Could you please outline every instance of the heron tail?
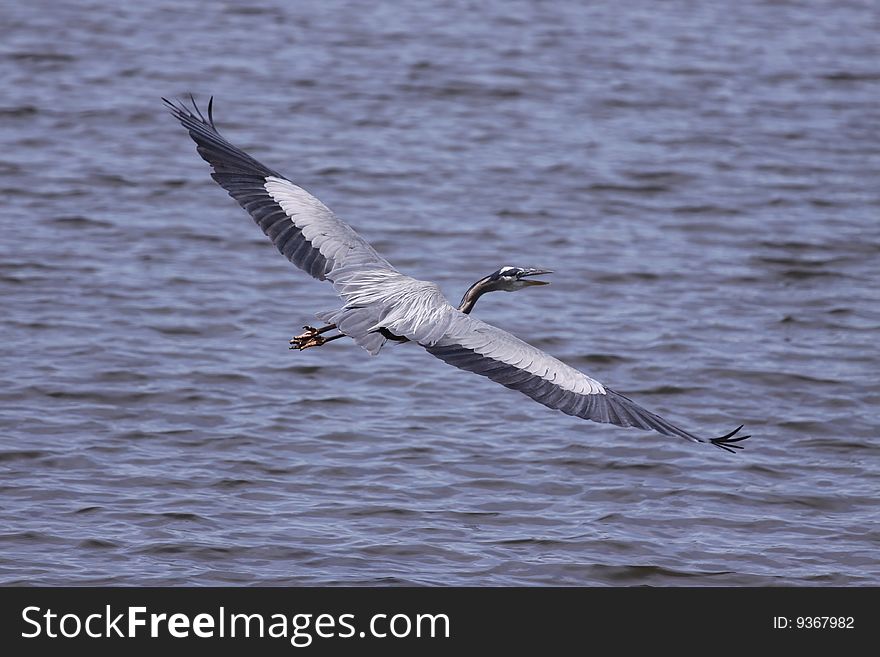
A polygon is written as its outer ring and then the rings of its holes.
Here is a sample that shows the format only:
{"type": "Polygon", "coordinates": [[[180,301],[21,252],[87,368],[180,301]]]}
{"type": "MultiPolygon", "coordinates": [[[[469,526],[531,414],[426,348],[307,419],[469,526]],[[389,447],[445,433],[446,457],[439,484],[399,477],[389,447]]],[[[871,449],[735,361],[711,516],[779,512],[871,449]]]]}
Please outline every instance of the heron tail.
{"type": "Polygon", "coordinates": [[[374,309],[362,307],[344,307],[340,309],[317,313],[316,316],[319,320],[328,324],[335,324],[340,332],[350,337],[360,346],[366,350],[372,355],[377,355],[387,340],[380,332],[368,330],[379,320],[374,309]]]}

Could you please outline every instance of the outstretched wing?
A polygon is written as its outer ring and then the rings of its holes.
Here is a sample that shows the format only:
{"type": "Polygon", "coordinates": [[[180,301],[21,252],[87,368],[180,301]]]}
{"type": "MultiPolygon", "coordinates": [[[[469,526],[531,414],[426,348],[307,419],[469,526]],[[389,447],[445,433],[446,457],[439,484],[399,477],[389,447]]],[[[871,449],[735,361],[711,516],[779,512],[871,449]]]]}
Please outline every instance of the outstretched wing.
{"type": "Polygon", "coordinates": [[[230,143],[217,132],[212,115],[212,98],[208,105],[207,119],[203,116],[193,98],[191,111],[181,103],[175,103],[163,98],[173,114],[187,130],[197,145],[197,152],[213,167],[212,177],[246,210],[283,255],[294,264],[319,280],[333,279],[333,271],[346,267],[394,271],[393,267],[347,224],[339,219],[318,199],[230,143]]]}
{"type": "Polygon", "coordinates": [[[736,444],[750,436],[734,437],[742,426],[719,438],[704,439],[680,428],[640,406],[627,397],[607,388],[597,381],[505,331],[461,312],[451,323],[445,335],[433,344],[422,343],[428,352],[453,366],[485,376],[504,386],[521,392],[544,405],[571,415],[598,422],[655,431],[665,435],[680,437],[695,442],[707,442],[732,453],[744,446],[736,444]]]}

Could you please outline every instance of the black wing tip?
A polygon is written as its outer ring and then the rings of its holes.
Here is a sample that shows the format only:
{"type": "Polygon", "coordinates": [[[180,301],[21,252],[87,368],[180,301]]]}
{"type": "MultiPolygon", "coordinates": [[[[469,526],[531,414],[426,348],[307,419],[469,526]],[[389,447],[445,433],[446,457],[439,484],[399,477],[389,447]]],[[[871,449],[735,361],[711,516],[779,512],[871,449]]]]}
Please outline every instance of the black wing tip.
{"type": "Polygon", "coordinates": [[[207,109],[207,119],[202,113],[193,94],[189,93],[188,95],[192,110],[187,106],[185,102],[179,99],[171,100],[165,97],[161,97],[161,99],[171,111],[176,118],[181,121],[195,121],[207,126],[216,131],[216,127],[213,118],[213,95],[209,99],[207,109]]]}
{"type": "Polygon", "coordinates": [[[711,439],[710,442],[713,445],[730,453],[737,453],[737,450],[740,450],[744,449],[744,445],[735,444],[752,437],[749,435],[740,436],[735,438],[733,437],[742,429],[744,425],[741,425],[727,434],[718,438],[711,439]]]}

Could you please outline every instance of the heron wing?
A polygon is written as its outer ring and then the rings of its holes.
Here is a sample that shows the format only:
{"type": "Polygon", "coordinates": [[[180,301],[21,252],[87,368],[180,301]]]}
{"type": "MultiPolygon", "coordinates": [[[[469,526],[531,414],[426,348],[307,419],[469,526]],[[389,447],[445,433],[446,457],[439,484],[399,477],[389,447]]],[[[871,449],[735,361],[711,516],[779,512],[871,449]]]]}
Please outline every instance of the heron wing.
{"type": "Polygon", "coordinates": [[[182,104],[163,99],[173,114],[187,130],[197,145],[197,152],[213,167],[212,177],[246,210],[283,255],[295,265],[319,280],[333,279],[333,272],[343,267],[394,271],[393,267],[347,224],[339,219],[319,200],[275,171],[262,164],[232,144],[219,134],[214,124],[211,101],[208,106],[208,117],[204,117],[193,100],[193,111],[182,104]]]}
{"type": "Polygon", "coordinates": [[[443,336],[433,344],[422,344],[429,353],[453,366],[482,375],[504,386],[521,392],[544,405],[570,415],[594,421],[654,431],[696,442],[707,442],[730,452],[743,447],[737,443],[749,436],[733,438],[741,427],[720,438],[705,439],[682,429],[642,407],[627,397],[610,389],[583,373],[503,330],[468,315],[458,313],[443,336]]]}

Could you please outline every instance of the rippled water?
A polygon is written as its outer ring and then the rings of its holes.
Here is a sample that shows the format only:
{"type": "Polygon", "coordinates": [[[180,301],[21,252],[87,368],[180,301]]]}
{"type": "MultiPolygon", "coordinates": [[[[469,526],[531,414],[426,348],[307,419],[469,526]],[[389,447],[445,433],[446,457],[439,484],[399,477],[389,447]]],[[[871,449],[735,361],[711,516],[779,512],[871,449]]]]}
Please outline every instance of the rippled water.
{"type": "Polygon", "coordinates": [[[265,3],[244,10],[230,2],[59,3],[36,0],[4,7],[0,44],[0,171],[2,178],[0,405],[0,584],[651,584],[655,585],[880,584],[877,511],[880,293],[880,15],[875,2],[571,2],[265,3]],[[472,281],[505,264],[554,268],[552,287],[483,298],[476,312],[692,430],[715,435],[744,422],[753,437],[742,454],[569,418],[479,377],[451,368],[413,345],[387,346],[377,359],[348,342],[295,354],[286,341],[317,312],[339,305],[330,288],[295,270],[212,180],[189,140],[158,100],[188,92],[214,97],[218,127],[233,141],[317,194],[404,272],[439,282],[454,303],[472,281]]]}

